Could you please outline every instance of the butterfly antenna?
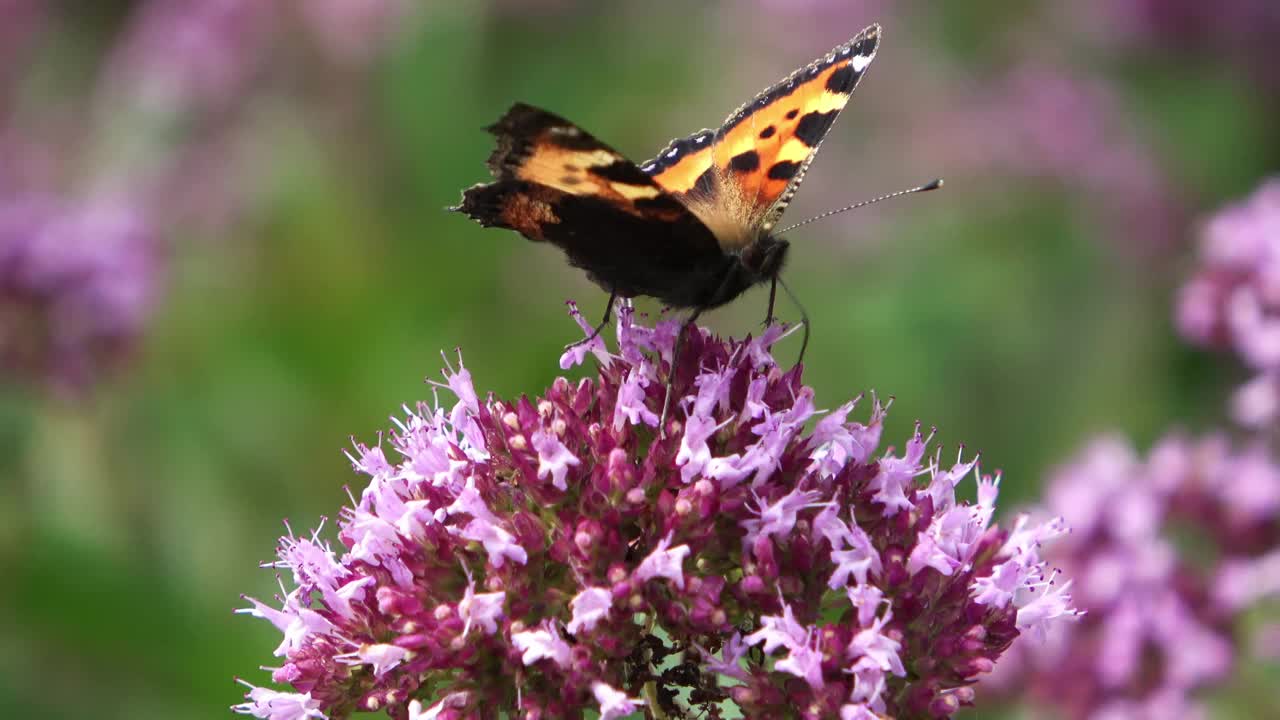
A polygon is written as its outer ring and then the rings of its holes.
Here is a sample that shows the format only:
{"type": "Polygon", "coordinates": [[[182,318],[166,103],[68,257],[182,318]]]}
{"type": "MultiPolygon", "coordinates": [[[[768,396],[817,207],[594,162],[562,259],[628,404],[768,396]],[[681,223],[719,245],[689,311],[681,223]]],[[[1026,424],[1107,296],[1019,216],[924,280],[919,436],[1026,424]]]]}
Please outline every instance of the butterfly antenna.
{"type": "Polygon", "coordinates": [[[895,192],[868,200],[859,202],[842,208],[825,212],[785,228],[774,233],[775,237],[781,235],[803,226],[831,216],[901,196],[915,193],[924,192],[940,189],[944,184],[942,179],[938,178],[928,183],[912,188],[895,192]]]}

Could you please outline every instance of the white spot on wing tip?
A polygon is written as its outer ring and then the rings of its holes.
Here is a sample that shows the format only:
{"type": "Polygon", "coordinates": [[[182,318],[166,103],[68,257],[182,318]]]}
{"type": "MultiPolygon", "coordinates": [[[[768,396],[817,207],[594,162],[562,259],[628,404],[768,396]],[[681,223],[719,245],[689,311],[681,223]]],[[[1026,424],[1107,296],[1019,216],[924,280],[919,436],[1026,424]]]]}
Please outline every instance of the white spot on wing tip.
{"type": "Polygon", "coordinates": [[[872,56],[868,55],[859,55],[851,58],[851,66],[855,72],[861,72],[872,62],[872,56]]]}

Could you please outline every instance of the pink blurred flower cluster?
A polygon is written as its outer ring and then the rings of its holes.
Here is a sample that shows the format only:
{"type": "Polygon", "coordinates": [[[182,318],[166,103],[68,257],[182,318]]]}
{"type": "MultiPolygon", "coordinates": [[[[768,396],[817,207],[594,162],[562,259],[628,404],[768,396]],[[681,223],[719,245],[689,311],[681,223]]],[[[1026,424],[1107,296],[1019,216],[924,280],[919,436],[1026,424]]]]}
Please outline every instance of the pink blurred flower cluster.
{"type": "Polygon", "coordinates": [[[1232,403],[1232,418],[1246,427],[1260,428],[1273,424],[1280,412],[1280,177],[1263,182],[1250,196],[1217,212],[1206,221],[1201,237],[1200,265],[1179,293],[1176,316],[1178,328],[1187,340],[1203,346],[1233,350],[1256,375],[1235,393],[1232,403]]]}
{"type": "Polygon", "coordinates": [[[1177,434],[1164,438],[1143,459],[1120,437],[1099,438],[1049,477],[1044,511],[1061,514],[1073,531],[1049,551],[1049,559],[1075,580],[1075,598],[1087,615],[1040,646],[1022,644],[985,687],[1070,720],[1096,720],[1104,718],[1194,718],[1206,716],[1198,694],[1228,681],[1233,667],[1249,649],[1239,636],[1242,618],[1280,591],[1280,470],[1265,447],[1256,443],[1237,450],[1223,434],[1194,439],[1177,434]],[[1186,545],[1188,535],[1196,540],[1194,548],[1186,545]]]}
{"type": "Polygon", "coordinates": [[[23,378],[77,390],[88,386],[118,363],[144,330],[152,306],[161,295],[168,251],[180,234],[198,234],[201,227],[224,233],[246,204],[248,170],[238,166],[237,135],[245,107],[261,93],[277,40],[301,26],[326,54],[347,65],[370,57],[408,7],[400,0],[261,2],[254,0],[148,0],[132,4],[118,34],[107,44],[93,75],[72,89],[39,85],[48,74],[29,70],[59,58],[51,49],[83,19],[73,7],[28,0],[0,1],[0,247],[0,364],[23,378]]]}

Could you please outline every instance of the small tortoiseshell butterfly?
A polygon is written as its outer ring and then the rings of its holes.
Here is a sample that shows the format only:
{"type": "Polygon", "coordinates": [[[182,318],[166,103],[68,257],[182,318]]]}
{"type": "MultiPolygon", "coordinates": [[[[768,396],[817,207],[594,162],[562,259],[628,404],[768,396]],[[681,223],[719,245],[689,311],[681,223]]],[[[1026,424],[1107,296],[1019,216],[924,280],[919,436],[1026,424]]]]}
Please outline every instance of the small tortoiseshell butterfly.
{"type": "Polygon", "coordinates": [[[532,241],[547,241],[562,248],[573,266],[585,269],[592,280],[610,294],[602,328],[617,297],[650,296],[672,306],[694,309],[687,322],[692,323],[702,311],[728,303],[756,284],[772,283],[766,323],[772,320],[774,297],[790,243],[774,235],[774,228],[800,184],[821,143],[876,54],[882,29],[874,24],[844,44],[794,72],[730,114],[719,130],[703,130],[672,142],[653,159],[639,166],[569,121],[524,103],[514,105],[488,131],[497,136],[497,146],[487,163],[497,181],[467,188],[458,209],[485,226],[514,229],[532,241]]]}

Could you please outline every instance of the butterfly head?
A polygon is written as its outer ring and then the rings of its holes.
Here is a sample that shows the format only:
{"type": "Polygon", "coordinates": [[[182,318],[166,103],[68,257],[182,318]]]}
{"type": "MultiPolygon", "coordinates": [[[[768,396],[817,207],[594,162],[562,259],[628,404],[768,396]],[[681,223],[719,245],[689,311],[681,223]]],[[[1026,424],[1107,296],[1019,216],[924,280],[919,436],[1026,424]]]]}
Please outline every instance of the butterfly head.
{"type": "Polygon", "coordinates": [[[728,265],[723,268],[728,271],[715,282],[716,291],[712,295],[700,297],[692,305],[705,308],[717,307],[732,301],[751,287],[773,280],[780,274],[785,263],[790,243],[763,231],[753,242],[748,244],[739,252],[727,254],[728,265]]]}
{"type": "Polygon", "coordinates": [[[762,282],[777,276],[781,271],[785,263],[789,247],[789,241],[777,238],[766,232],[762,234],[742,251],[739,257],[739,262],[744,270],[757,282],[762,282]]]}

